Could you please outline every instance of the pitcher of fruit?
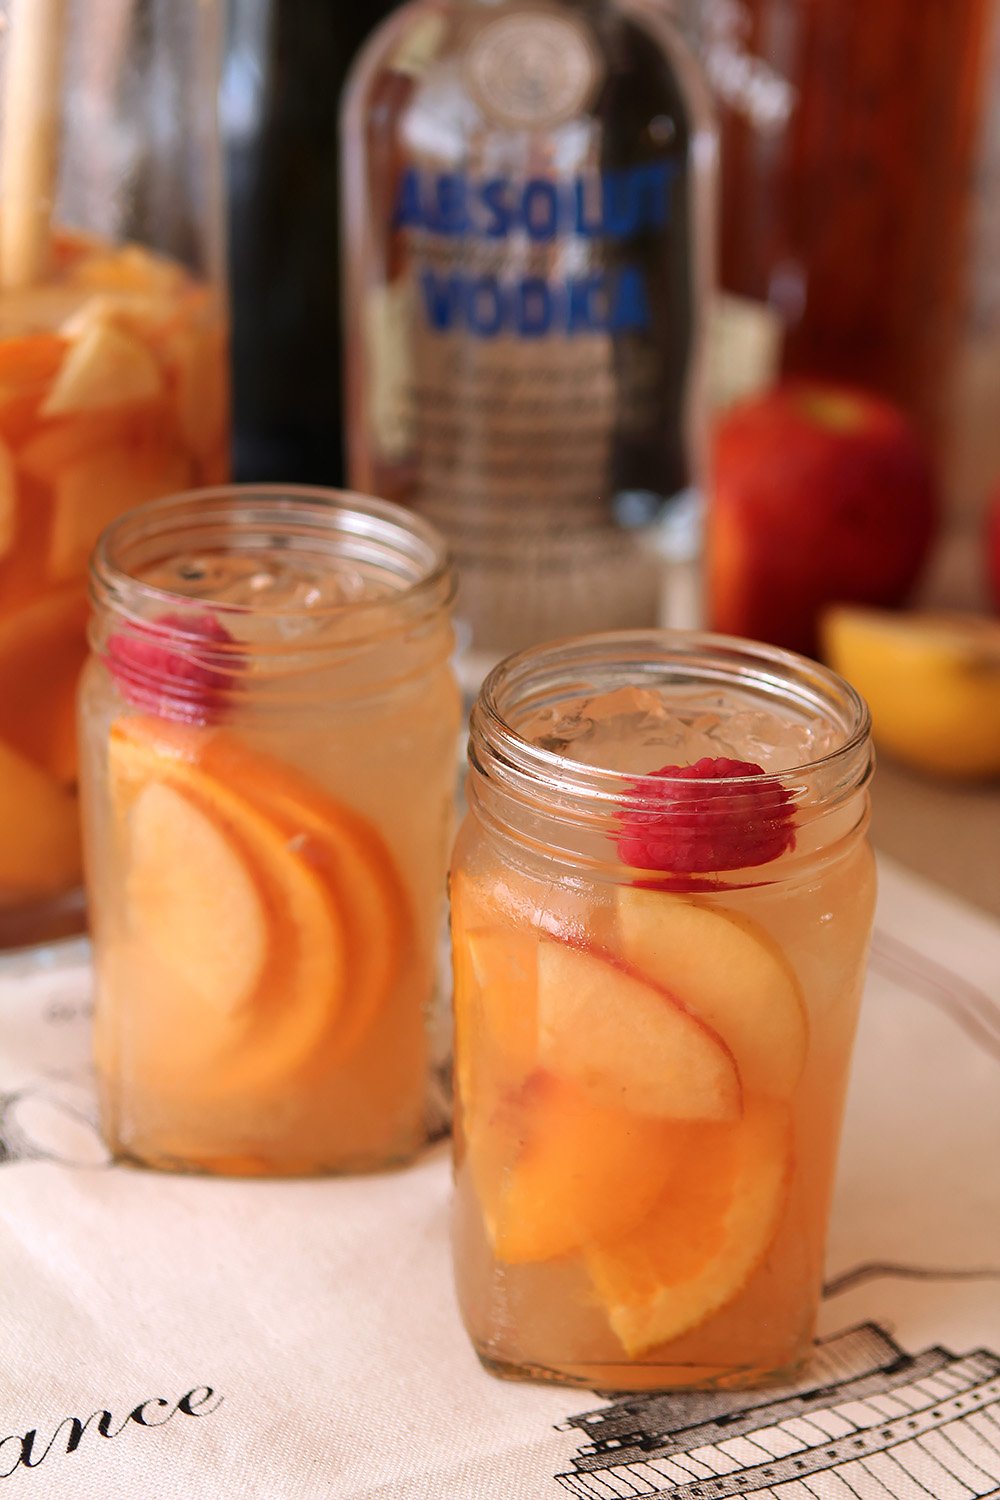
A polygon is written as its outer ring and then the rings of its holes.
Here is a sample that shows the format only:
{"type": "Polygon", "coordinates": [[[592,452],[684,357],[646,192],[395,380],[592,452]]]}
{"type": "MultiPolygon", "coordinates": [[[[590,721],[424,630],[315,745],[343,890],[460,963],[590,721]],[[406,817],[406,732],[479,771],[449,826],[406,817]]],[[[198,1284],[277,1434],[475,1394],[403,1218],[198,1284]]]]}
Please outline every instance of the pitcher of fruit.
{"type": "Polygon", "coordinates": [[[75,686],[85,652],[85,569],[96,536],[117,514],[152,496],[223,480],[228,470],[227,338],[222,279],[222,201],[215,103],[220,9],[202,0],[0,0],[0,829],[0,946],[38,940],[78,927],[82,914],[76,793],[75,686]]]}

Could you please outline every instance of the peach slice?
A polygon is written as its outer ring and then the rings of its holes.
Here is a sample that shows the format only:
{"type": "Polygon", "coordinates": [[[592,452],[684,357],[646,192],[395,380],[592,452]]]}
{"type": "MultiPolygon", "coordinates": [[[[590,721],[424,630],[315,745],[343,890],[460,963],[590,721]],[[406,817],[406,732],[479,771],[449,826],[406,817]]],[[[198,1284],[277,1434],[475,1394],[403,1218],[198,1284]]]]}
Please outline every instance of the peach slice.
{"type": "Polygon", "coordinates": [[[77,808],[74,798],[53,778],[7,744],[0,741],[0,900],[28,898],[53,894],[75,885],[81,876],[81,863],[77,808]]]}
{"type": "Polygon", "coordinates": [[[694,903],[665,891],[622,886],[617,893],[621,955],[654,983],[670,990],[684,1005],[722,1037],[732,1053],[745,1091],[785,1100],[792,1095],[804,1068],[808,1044],[808,1023],[804,999],[797,978],[776,944],[763,930],[742,915],[694,903]]]}
{"type": "Polygon", "coordinates": [[[388,849],[372,826],[294,769],[224,733],[145,716],[122,718],[114,728],[119,739],[131,747],[134,762],[145,765],[163,759],[180,779],[197,774],[216,788],[236,788],[255,817],[265,822],[307,877],[318,883],[335,904],[342,924],[347,1001],[324,1044],[327,1063],[334,1054],[343,1058],[357,1046],[391,994],[406,954],[410,931],[409,901],[388,849]]]}
{"type": "Polygon", "coordinates": [[[87,599],[81,587],[73,586],[48,594],[0,621],[0,738],[66,783],[75,779],[76,755],[74,701],[76,683],[86,655],[85,627],[87,616],[87,599]],[[45,663],[45,682],[39,681],[39,662],[45,663]]]}
{"type": "Polygon", "coordinates": [[[595,1102],[669,1120],[730,1120],[740,1116],[741,1085],[732,1054],[714,1030],[685,1007],[672,991],[654,985],[607,955],[542,938],[538,948],[538,1002],[539,1058],[544,1067],[581,1085],[595,1102]]]}
{"type": "Polygon", "coordinates": [[[182,1025],[173,1013],[147,1015],[145,1066],[210,1093],[255,1093],[307,1070],[322,1050],[324,1036],[341,1022],[350,1001],[344,922],[329,887],[289,843],[284,830],[261,813],[236,785],[215,777],[195,760],[180,757],[171,744],[134,736],[132,719],[121,719],[111,727],[109,763],[112,801],[123,828],[128,867],[126,917],[132,939],[144,940],[196,1000],[204,986],[192,988],[191,977],[210,970],[217,995],[215,1011],[225,1024],[205,1032],[202,1022],[182,1025]],[[143,800],[154,785],[170,790],[174,809],[186,798],[194,810],[182,826],[193,837],[188,853],[168,840],[162,825],[163,798],[153,805],[158,818],[142,814],[143,800]],[[186,875],[191,887],[191,921],[186,928],[174,919],[183,901],[175,886],[186,875]],[[213,926],[235,933],[241,924],[249,955],[231,941],[218,948],[212,935],[213,926]],[[249,993],[249,974],[260,966],[259,981],[249,993]],[[239,1009],[237,1035],[231,1024],[236,1005],[239,1009]],[[211,861],[198,862],[207,849],[214,849],[211,861]]]}
{"type": "Polygon", "coordinates": [[[71,347],[41,408],[41,417],[48,418],[89,410],[112,407],[128,402],[146,400],[159,394],[163,383],[158,364],[143,344],[120,329],[105,323],[93,323],[71,347]]]}
{"type": "Polygon", "coordinates": [[[149,781],[137,795],[130,813],[126,899],[131,926],[162,963],[173,969],[207,1007],[225,1012],[236,1012],[252,999],[266,963],[270,922],[260,889],[240,849],[226,828],[200,809],[186,794],[164,781],[149,781]]]}
{"type": "Polygon", "coordinates": [[[512,1264],[540,1261],[571,1253],[590,1243],[624,1234],[648,1215],[677,1164],[686,1128],[634,1115],[623,1109],[596,1104],[579,1085],[539,1069],[519,1089],[501,1094],[492,1107],[474,1112],[467,1121],[469,1164],[497,1258],[512,1264]]]}
{"type": "Polygon", "coordinates": [[[72,266],[71,275],[73,283],[103,291],[144,293],[151,295],[176,295],[182,290],[187,279],[185,272],[178,264],[137,244],[129,244],[113,250],[88,256],[72,266]]]}
{"type": "Polygon", "coordinates": [[[531,933],[511,926],[472,929],[465,935],[474,990],[478,1036],[496,1074],[514,1082],[522,1080],[538,1063],[537,938],[531,933]]]}
{"type": "Polygon", "coordinates": [[[772,1101],[750,1099],[740,1122],[689,1127],[687,1146],[651,1215],[614,1243],[606,1241],[585,1251],[585,1260],[597,1294],[607,1310],[610,1325],[630,1357],[636,1358],[696,1327],[736,1297],[768,1253],[783,1211],[791,1168],[791,1134],[787,1108],[772,1101]]]}

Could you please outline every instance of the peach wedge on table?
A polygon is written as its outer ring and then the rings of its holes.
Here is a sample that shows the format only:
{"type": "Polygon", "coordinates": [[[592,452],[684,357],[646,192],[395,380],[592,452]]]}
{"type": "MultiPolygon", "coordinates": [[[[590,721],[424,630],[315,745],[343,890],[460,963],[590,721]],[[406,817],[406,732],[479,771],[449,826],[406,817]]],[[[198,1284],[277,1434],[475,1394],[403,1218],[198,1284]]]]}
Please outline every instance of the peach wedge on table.
{"type": "Polygon", "coordinates": [[[791,1166],[791,1135],[787,1106],[768,1100],[750,1100],[739,1122],[689,1126],[686,1147],[651,1213],[616,1242],[607,1239],[588,1248],[584,1256],[596,1293],[606,1309],[611,1326],[629,1356],[635,1359],[699,1326],[739,1294],[765,1258],[777,1229],[786,1199],[791,1166]]]}
{"type": "Polygon", "coordinates": [[[791,1097],[804,1068],[808,1043],[808,1025],[804,1000],[796,976],[773,940],[748,918],[691,902],[671,893],[637,887],[621,887],[618,892],[618,920],[621,954],[652,983],[668,989],[695,1015],[722,1038],[734,1059],[744,1090],[782,1100],[791,1097]]]}
{"type": "Polygon", "coordinates": [[[737,1119],[741,1111],[741,1083],[731,1050],[712,1026],[685,1006],[674,990],[658,984],[606,954],[556,940],[542,939],[538,947],[538,1047],[541,1066],[578,1084],[595,1103],[672,1121],[737,1119]]]}

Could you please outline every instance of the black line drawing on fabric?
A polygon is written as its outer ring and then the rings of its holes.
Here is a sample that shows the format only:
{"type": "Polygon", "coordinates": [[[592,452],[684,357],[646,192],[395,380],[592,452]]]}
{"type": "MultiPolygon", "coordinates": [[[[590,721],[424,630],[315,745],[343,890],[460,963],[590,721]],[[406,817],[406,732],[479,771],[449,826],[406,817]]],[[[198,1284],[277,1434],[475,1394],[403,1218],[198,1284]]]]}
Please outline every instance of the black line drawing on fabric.
{"type": "Polygon", "coordinates": [[[1000,1280],[1000,1265],[993,1267],[951,1268],[939,1268],[883,1262],[868,1262],[841,1273],[826,1283],[823,1288],[823,1298],[831,1298],[874,1280],[883,1279],[896,1279],[930,1281],[957,1281],[1000,1280]]]}
{"type": "Polygon", "coordinates": [[[59,996],[44,995],[23,1010],[21,1028],[15,1032],[19,1042],[5,1061],[0,1083],[0,1167],[26,1162],[51,1162],[75,1168],[105,1168],[112,1161],[99,1133],[91,1060],[92,1007],[88,979],[79,982],[65,987],[59,996]]]}
{"type": "Polygon", "coordinates": [[[910,1356],[878,1324],[867,1322],[818,1343],[806,1374],[796,1384],[766,1390],[635,1395],[568,1419],[563,1428],[580,1430],[587,1440],[574,1457],[572,1469],[554,1476],[563,1489],[585,1500],[608,1497],[668,1497],[672,1500],[725,1500],[734,1496],[756,1496],[763,1500],[981,1500],[1000,1496],[1000,1355],[982,1348],[959,1357],[939,1345],[910,1356]]]}
{"type": "Polygon", "coordinates": [[[873,937],[870,959],[871,967],[887,978],[930,1002],[945,1013],[982,1049],[1000,1062],[1000,1006],[987,993],[900,939],[876,928],[873,937]]]}
{"type": "Polygon", "coordinates": [[[63,1097],[49,1092],[45,1086],[32,1086],[0,1093],[0,1167],[24,1161],[52,1161],[67,1166],[92,1168],[110,1166],[111,1157],[100,1136],[96,1120],[87,1104],[65,1096],[72,1085],[66,1087],[63,1097]]]}

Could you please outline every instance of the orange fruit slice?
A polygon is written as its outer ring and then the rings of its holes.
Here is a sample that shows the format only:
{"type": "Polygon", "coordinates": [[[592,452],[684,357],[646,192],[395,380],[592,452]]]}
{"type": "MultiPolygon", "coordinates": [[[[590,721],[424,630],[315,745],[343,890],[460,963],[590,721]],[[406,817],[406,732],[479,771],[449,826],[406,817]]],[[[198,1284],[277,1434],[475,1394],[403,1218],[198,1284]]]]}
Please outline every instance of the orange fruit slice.
{"type": "Polygon", "coordinates": [[[406,953],[410,932],[409,902],[392,858],[380,836],[370,824],[295,769],[219,730],[210,731],[149,716],[120,719],[111,734],[131,746],[137,757],[167,765],[182,782],[195,773],[225,797],[236,795],[255,817],[265,823],[290,860],[321,887],[336,908],[342,933],[345,1003],[330,1020],[324,1042],[325,1062],[350,1055],[389,999],[406,953]]]}
{"type": "Polygon", "coordinates": [[[606,1308],[610,1325],[630,1357],[636,1358],[698,1326],[738,1295],[768,1252],[782,1214],[791,1168],[791,1134],[787,1107],[767,1100],[749,1099],[740,1122],[687,1126],[686,1148],[677,1156],[675,1169],[649,1216],[632,1227],[628,1237],[591,1246],[584,1255],[596,1292],[606,1308]]]}
{"type": "Polygon", "coordinates": [[[674,1168],[685,1138],[684,1129],[595,1103],[578,1084],[537,1069],[518,1090],[505,1092],[488,1104],[485,1094],[466,1119],[468,1154],[477,1193],[497,1258],[512,1264],[541,1261],[571,1253],[592,1242],[625,1234],[649,1213],[674,1168]]]}
{"type": "Polygon", "coordinates": [[[283,832],[243,796],[239,788],[218,780],[197,764],[130,737],[128,719],[112,725],[109,762],[112,795],[120,821],[125,868],[125,927],[136,961],[130,972],[142,975],[144,953],[156,955],[158,972],[177,978],[165,995],[151,994],[145,982],[124,998],[134,1055],[154,1087],[157,1078],[213,1095],[258,1093],[310,1068],[330,1028],[336,1025],[348,1001],[345,928],[331,891],[288,843],[283,832]]]}

